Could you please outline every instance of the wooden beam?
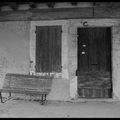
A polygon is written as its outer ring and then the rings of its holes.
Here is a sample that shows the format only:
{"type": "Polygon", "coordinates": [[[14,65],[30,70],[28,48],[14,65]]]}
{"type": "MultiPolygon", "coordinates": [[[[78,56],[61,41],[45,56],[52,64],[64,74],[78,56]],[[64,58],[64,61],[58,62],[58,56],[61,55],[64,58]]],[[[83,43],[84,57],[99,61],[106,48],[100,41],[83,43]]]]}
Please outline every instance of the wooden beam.
{"type": "Polygon", "coordinates": [[[30,4],[29,2],[31,9],[37,8],[36,7],[36,3],[32,2],[30,4]]]}
{"type": "Polygon", "coordinates": [[[54,8],[55,2],[48,2],[47,5],[48,7],[53,8],[54,8]]]}
{"type": "Polygon", "coordinates": [[[113,8],[105,7],[95,7],[94,10],[94,17],[99,18],[120,18],[120,7],[113,8]]]}
{"type": "Polygon", "coordinates": [[[77,5],[77,2],[71,2],[72,5],[75,6],[77,5]]]}
{"type": "Polygon", "coordinates": [[[57,9],[53,8],[55,9],[47,9],[35,10],[17,11],[5,11],[0,13],[0,21],[16,21],[31,20],[49,20],[54,19],[52,20],[57,19],[71,19],[86,18],[91,18],[92,16],[92,8],[55,8],[57,9]]]}
{"type": "Polygon", "coordinates": [[[16,3],[12,3],[9,5],[13,10],[17,10],[18,8],[18,4],[16,3]]]}

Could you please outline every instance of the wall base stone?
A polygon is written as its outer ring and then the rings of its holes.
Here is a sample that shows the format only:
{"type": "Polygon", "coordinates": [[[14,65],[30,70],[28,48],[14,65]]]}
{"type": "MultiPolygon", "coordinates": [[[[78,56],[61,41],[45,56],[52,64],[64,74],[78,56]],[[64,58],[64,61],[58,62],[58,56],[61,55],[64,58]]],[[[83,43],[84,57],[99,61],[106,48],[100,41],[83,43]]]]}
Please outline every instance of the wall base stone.
{"type": "Polygon", "coordinates": [[[53,79],[52,84],[51,92],[50,93],[47,97],[47,100],[59,100],[66,101],[70,100],[69,93],[69,80],[67,79],[59,78],[55,78],[57,79],[53,79]]]}

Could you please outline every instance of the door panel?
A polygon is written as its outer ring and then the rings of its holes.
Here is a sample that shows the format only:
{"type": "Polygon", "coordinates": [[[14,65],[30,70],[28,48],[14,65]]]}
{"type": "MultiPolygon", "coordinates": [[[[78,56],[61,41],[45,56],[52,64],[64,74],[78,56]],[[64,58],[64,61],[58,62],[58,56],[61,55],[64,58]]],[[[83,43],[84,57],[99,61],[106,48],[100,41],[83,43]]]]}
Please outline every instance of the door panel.
{"type": "Polygon", "coordinates": [[[36,26],[36,72],[61,72],[61,26],[36,26]]]}
{"type": "Polygon", "coordinates": [[[95,27],[97,28],[78,28],[78,67],[77,71],[78,81],[78,93],[80,97],[93,98],[107,97],[111,97],[111,88],[112,90],[111,83],[111,29],[109,28],[99,28],[95,27]],[[85,92],[83,93],[87,95],[86,96],[81,94],[81,90],[85,92]],[[106,93],[104,92],[107,91],[106,93]],[[104,94],[106,95],[103,95],[104,94]]]}

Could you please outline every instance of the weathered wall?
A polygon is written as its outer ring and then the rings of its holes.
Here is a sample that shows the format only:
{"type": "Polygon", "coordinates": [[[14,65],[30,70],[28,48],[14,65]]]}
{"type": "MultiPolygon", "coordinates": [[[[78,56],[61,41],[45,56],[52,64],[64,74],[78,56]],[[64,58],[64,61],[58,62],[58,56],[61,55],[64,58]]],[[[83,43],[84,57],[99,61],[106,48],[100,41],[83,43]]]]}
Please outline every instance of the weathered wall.
{"type": "MultiPolygon", "coordinates": [[[[77,79],[76,75],[77,63],[77,40],[76,29],[76,25],[83,27],[83,22],[87,20],[83,19],[79,19],[81,18],[93,18],[93,13],[92,8],[78,8],[80,9],[74,8],[76,9],[63,9],[61,12],[61,9],[53,10],[30,11],[8,12],[7,11],[4,15],[4,12],[0,14],[0,21],[4,21],[5,20],[7,22],[0,22],[0,69],[1,74],[3,69],[5,73],[6,72],[17,73],[21,73],[28,74],[29,72],[30,48],[29,50],[30,44],[30,31],[29,33],[30,27],[30,20],[38,20],[38,21],[60,19],[68,19],[72,18],[74,20],[70,20],[67,21],[68,27],[68,32],[64,32],[65,39],[68,39],[65,41],[63,40],[62,44],[64,49],[62,51],[63,56],[62,61],[69,64],[62,65],[64,73],[66,72],[64,71],[69,71],[68,75],[66,75],[70,77],[69,78],[65,78],[66,74],[63,75],[65,79],[55,79],[53,80],[52,91],[48,98],[48,99],[61,100],[66,100],[70,98],[68,97],[75,98],[77,95],[77,79]],[[25,21],[15,21],[17,20],[27,20],[25,21]],[[73,18],[79,18],[75,20],[73,18]],[[5,69],[1,68],[4,67],[5,69]],[[11,20],[11,22],[8,21],[11,20]]],[[[119,11],[117,11],[117,15],[114,8],[111,13],[110,9],[109,9],[94,8],[94,17],[98,18],[96,19],[87,19],[88,25],[91,26],[113,26],[114,24],[118,24],[112,28],[114,28],[113,35],[112,44],[113,42],[112,60],[113,72],[112,70],[113,86],[114,98],[120,99],[120,86],[119,88],[120,83],[119,78],[120,78],[119,74],[120,70],[120,57],[119,55],[120,51],[119,28],[120,28],[119,24],[119,20],[115,21],[113,20],[97,19],[100,18],[110,18],[114,17],[115,18],[119,18],[119,11]],[[105,10],[106,12],[103,11],[105,10]]],[[[2,78],[2,73],[0,76],[1,79],[0,84],[1,85],[3,79],[2,78]]]]}
{"type": "MultiPolygon", "coordinates": [[[[62,46],[61,44],[61,60],[62,64],[61,62],[62,71],[59,75],[59,73],[56,74],[55,72],[56,75],[56,77],[53,81],[52,85],[52,89],[50,93],[50,94],[47,99],[58,100],[65,100],[69,99],[70,94],[69,89],[70,87],[69,86],[70,82],[69,84],[68,69],[68,37],[67,39],[68,33],[68,25],[66,20],[54,20],[50,21],[31,21],[30,38],[30,57],[34,64],[35,64],[35,51],[36,47],[35,43],[36,39],[35,30],[36,32],[36,26],[54,26],[58,25],[62,27],[61,42],[62,46]]],[[[35,73],[35,69],[34,68],[33,73],[35,73]]]]}
{"type": "Polygon", "coordinates": [[[4,68],[6,73],[27,73],[28,75],[29,69],[29,22],[19,22],[15,21],[17,22],[0,22],[0,58],[1,72],[3,71],[2,67],[4,68]]]}
{"type": "Polygon", "coordinates": [[[51,92],[50,93],[47,98],[49,100],[56,100],[65,101],[70,100],[70,90],[69,92],[70,85],[70,81],[71,80],[67,79],[62,78],[64,79],[58,78],[54,79],[53,79],[51,92]]]}
{"type": "Polygon", "coordinates": [[[25,10],[15,11],[5,11],[0,13],[0,21],[7,21],[5,20],[10,21],[23,20],[27,21],[25,20],[48,20],[63,19],[77,18],[92,17],[92,8],[71,8],[73,9],[69,8],[57,8],[53,9],[49,9],[35,10],[29,10],[23,11],[25,10]]]}
{"type": "MultiPolygon", "coordinates": [[[[0,25],[0,87],[2,87],[3,82],[5,73],[12,73],[27,74],[29,73],[30,49],[30,22],[24,21],[14,21],[12,22],[1,22],[0,25]]],[[[47,99],[58,100],[68,100],[69,98],[69,81],[68,79],[64,79],[58,78],[60,79],[55,79],[53,80],[52,89],[50,94],[47,99]]],[[[66,48],[66,50],[62,50],[63,57],[62,61],[65,63],[63,64],[67,63],[65,54],[67,51],[66,43],[67,45],[66,34],[67,34],[65,31],[67,30],[65,30],[62,38],[63,38],[63,43],[62,41],[63,46],[62,47],[66,48]]],[[[63,75],[63,77],[68,77],[64,75],[63,75]]],[[[67,65],[63,66],[64,67],[67,65]]]]}
{"type": "Polygon", "coordinates": [[[112,56],[112,76],[113,92],[113,100],[120,100],[120,86],[119,88],[120,82],[120,50],[120,23],[119,19],[77,19],[79,20],[75,19],[77,20],[70,20],[69,23],[69,54],[68,58],[69,60],[69,68],[70,78],[71,94],[74,98],[77,93],[76,75],[75,75],[77,68],[77,37],[76,33],[77,35],[76,29],[77,31],[77,27],[86,27],[82,25],[84,24],[82,23],[87,22],[88,27],[111,27],[112,33],[111,38],[112,36],[112,52],[111,50],[112,56]]]}
{"type": "Polygon", "coordinates": [[[25,20],[23,21],[39,20],[37,21],[42,20],[54,20],[58,19],[56,20],[65,19],[72,19],[89,18],[120,18],[120,4],[117,6],[108,7],[103,6],[89,7],[83,7],[67,8],[62,8],[46,9],[48,8],[44,9],[27,10],[10,11],[6,11],[0,12],[0,21],[22,21],[25,20]]]}

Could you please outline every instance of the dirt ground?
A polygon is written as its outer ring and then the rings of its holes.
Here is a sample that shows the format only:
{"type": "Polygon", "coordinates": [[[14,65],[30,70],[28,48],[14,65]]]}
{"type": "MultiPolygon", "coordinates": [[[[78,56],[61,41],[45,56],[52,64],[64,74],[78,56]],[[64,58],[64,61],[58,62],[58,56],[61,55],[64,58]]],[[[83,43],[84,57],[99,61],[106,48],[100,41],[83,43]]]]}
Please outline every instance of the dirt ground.
{"type": "Polygon", "coordinates": [[[22,99],[17,100],[14,99],[10,100],[5,103],[0,103],[0,117],[3,118],[104,118],[116,118],[120,117],[120,102],[97,102],[93,101],[89,102],[73,102],[67,101],[69,102],[57,101],[47,101],[45,105],[41,105],[40,102],[31,100],[33,101],[31,101],[22,99]]]}

